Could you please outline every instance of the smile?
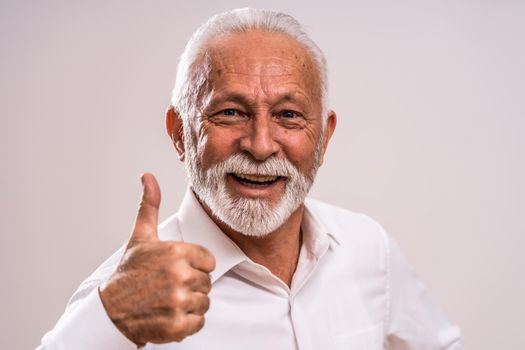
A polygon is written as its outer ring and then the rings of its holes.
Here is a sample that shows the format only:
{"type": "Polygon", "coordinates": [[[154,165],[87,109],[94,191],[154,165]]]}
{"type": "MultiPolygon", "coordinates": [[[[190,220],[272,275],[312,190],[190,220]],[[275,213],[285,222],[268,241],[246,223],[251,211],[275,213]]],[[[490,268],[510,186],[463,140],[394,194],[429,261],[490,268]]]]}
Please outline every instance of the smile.
{"type": "Polygon", "coordinates": [[[282,177],[278,176],[254,175],[252,174],[230,173],[233,178],[244,185],[252,187],[262,187],[269,186],[273,184],[282,177]]]}

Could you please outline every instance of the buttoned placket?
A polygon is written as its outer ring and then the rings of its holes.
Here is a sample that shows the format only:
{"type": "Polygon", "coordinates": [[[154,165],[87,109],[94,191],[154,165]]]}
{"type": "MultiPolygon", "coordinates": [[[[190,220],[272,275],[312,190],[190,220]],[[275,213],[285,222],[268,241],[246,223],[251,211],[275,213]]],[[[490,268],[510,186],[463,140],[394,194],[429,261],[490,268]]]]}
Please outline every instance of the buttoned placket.
{"type": "MultiPolygon", "coordinates": [[[[233,271],[242,277],[260,286],[279,297],[287,300],[288,304],[288,313],[293,331],[297,349],[302,350],[314,350],[315,346],[311,336],[309,320],[306,316],[304,310],[307,300],[302,300],[301,295],[301,290],[315,271],[318,264],[330,247],[330,240],[326,233],[320,234],[320,232],[307,232],[307,236],[300,250],[297,268],[294,274],[290,288],[289,286],[273,274],[269,269],[248,259],[240,264],[233,268],[233,271]]],[[[308,227],[310,231],[314,227],[308,227]]],[[[314,229],[320,229],[318,226],[314,229]]]]}

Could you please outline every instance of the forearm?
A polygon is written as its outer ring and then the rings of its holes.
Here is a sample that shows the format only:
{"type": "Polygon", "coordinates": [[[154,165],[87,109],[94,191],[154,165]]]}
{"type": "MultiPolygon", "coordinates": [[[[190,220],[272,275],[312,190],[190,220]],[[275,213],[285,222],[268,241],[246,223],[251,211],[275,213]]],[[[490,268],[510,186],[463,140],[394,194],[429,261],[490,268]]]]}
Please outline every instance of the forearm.
{"type": "Polygon", "coordinates": [[[132,350],[136,349],[136,345],[126,338],[115,326],[106,313],[99,296],[97,288],[94,288],[85,298],[78,300],[73,304],[68,306],[67,310],[57,323],[55,327],[43,337],[40,345],[37,349],[48,350],[77,349],[75,350],[112,349],[132,350]]]}

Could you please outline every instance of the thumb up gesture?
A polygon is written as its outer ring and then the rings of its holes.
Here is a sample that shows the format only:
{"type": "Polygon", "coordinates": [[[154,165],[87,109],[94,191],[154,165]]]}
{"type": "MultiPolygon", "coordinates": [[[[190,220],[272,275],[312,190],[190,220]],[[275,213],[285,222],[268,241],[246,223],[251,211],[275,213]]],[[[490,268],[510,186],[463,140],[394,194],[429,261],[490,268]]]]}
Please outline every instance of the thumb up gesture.
{"type": "Polygon", "coordinates": [[[149,342],[158,344],[179,341],[201,329],[204,324],[204,315],[209,307],[208,293],[212,290],[209,274],[215,267],[215,259],[207,249],[198,245],[174,241],[160,241],[157,234],[158,216],[161,195],[159,186],[154,176],[147,173],[142,176],[143,193],[134,228],[122,258],[116,270],[100,288],[100,297],[109,317],[124,335],[139,346],[149,342]]]}

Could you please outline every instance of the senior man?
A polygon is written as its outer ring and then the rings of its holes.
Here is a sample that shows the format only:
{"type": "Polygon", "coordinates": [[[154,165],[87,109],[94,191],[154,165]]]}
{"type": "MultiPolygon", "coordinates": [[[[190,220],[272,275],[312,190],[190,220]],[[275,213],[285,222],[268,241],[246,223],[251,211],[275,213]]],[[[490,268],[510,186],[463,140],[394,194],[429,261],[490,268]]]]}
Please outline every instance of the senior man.
{"type": "Polygon", "coordinates": [[[190,187],[177,213],[157,227],[160,190],[153,174],[142,175],[143,195],[133,232],[129,241],[83,282],[71,299],[64,314],[53,330],[43,337],[41,349],[132,349],[143,346],[148,349],[415,349],[462,349],[459,331],[450,325],[414,276],[390,238],[379,225],[367,217],[306,198],[336,125],[336,114],[326,107],[326,69],[323,54],[292,17],[271,11],[240,9],[214,16],[197,30],[187,45],[180,61],[172,101],[166,116],[166,126],[180,159],[186,166],[190,187]]]}

